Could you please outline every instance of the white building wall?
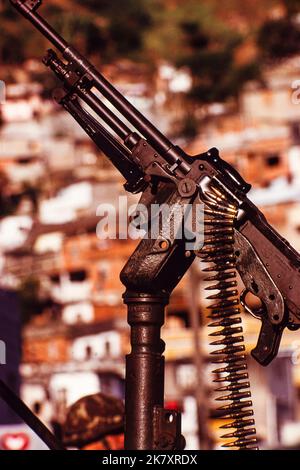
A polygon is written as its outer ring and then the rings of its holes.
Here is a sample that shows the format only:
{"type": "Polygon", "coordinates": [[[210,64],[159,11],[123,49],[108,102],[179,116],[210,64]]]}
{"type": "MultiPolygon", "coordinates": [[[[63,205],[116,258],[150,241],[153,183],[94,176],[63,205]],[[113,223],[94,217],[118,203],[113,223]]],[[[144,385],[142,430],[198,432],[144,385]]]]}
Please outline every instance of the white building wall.
{"type": "Polygon", "coordinates": [[[90,358],[104,358],[108,356],[111,357],[118,357],[122,354],[121,342],[121,338],[119,333],[114,331],[102,333],[95,335],[91,335],[76,339],[73,343],[71,351],[71,355],[73,359],[79,361],[83,361],[88,359],[88,351],[90,351],[90,358]],[[107,353],[109,348],[109,354],[107,353]]]}

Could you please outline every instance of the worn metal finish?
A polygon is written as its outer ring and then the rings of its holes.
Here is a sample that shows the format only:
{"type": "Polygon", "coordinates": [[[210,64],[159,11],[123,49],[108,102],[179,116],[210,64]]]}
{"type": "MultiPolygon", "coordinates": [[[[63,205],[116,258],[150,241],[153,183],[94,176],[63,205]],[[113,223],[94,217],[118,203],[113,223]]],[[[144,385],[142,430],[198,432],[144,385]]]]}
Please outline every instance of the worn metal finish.
{"type": "MultiPolygon", "coordinates": [[[[174,232],[172,235],[172,218],[180,211],[184,211],[184,205],[188,201],[178,194],[176,187],[172,184],[161,183],[158,188],[157,194],[152,194],[150,190],[146,191],[141,202],[150,209],[153,204],[160,206],[166,204],[170,207],[167,217],[163,217],[163,220],[155,239],[151,236],[151,224],[149,224],[147,237],[141,240],[138,246],[126,264],[121,273],[120,277],[122,282],[128,289],[138,292],[156,293],[161,292],[171,293],[192,263],[196,256],[192,253],[190,257],[186,257],[185,238],[177,239],[174,232]]],[[[157,219],[164,214],[157,213],[157,219]]]]}
{"type": "Polygon", "coordinates": [[[168,296],[159,296],[126,292],[124,300],[128,307],[128,322],[131,327],[131,344],[132,350],[126,359],[126,396],[125,449],[152,449],[154,433],[153,422],[155,407],[163,407],[164,401],[164,359],[162,355],[166,346],[160,336],[160,331],[164,321],[164,309],[168,302],[168,296]]]}
{"type": "Polygon", "coordinates": [[[167,410],[161,407],[156,406],[154,407],[153,422],[153,449],[166,451],[167,450],[183,450],[185,446],[185,440],[181,434],[181,416],[179,412],[175,411],[167,410]]]}

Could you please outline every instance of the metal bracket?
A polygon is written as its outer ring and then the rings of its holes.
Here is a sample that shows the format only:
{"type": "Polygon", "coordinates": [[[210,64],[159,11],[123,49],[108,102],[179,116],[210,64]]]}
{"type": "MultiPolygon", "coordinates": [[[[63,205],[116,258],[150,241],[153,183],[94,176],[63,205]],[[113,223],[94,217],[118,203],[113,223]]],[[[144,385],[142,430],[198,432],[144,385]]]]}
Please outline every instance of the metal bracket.
{"type": "Polygon", "coordinates": [[[75,64],[71,62],[66,65],[66,72],[64,79],[65,83],[67,86],[68,90],[73,92],[79,89],[82,91],[90,91],[94,85],[94,81],[89,73],[81,73],[75,68],[75,64]]]}
{"type": "Polygon", "coordinates": [[[62,105],[68,102],[72,99],[73,93],[68,92],[63,88],[57,88],[53,91],[52,95],[53,99],[59,104],[62,105]]]}
{"type": "Polygon", "coordinates": [[[176,175],[171,173],[169,166],[165,164],[164,160],[151,146],[145,139],[140,139],[136,146],[134,148],[132,152],[132,158],[139,167],[143,168],[145,174],[151,177],[156,177],[160,180],[168,181],[173,183],[177,185],[177,180],[176,175]]]}
{"type": "Polygon", "coordinates": [[[36,11],[42,4],[42,0],[27,0],[23,1],[18,1],[14,3],[18,4],[22,4],[26,7],[31,11],[36,11]]]}
{"type": "Polygon", "coordinates": [[[58,57],[55,51],[49,49],[43,60],[44,65],[51,68],[59,79],[63,82],[65,88],[68,93],[73,93],[78,89],[82,91],[90,91],[94,85],[94,81],[91,75],[87,72],[83,72],[77,66],[75,62],[70,61],[66,63],[62,62],[58,57]]]}
{"type": "Polygon", "coordinates": [[[181,414],[174,410],[169,410],[159,407],[154,407],[154,417],[153,424],[154,428],[153,435],[154,445],[153,449],[158,450],[183,450],[185,446],[185,442],[184,438],[181,434],[181,414]]]}

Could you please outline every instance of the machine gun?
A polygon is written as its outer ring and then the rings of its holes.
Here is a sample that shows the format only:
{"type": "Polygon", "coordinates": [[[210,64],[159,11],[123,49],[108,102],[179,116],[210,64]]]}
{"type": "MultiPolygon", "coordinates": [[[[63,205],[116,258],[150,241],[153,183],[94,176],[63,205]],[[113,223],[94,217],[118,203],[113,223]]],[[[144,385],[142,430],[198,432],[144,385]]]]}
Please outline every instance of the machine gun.
{"type": "Polygon", "coordinates": [[[261,321],[260,335],[252,355],[262,365],[268,365],[277,354],[283,330],[287,328],[294,330],[300,328],[300,255],[268,223],[263,215],[247,196],[251,188],[233,167],[220,158],[218,150],[214,148],[200,155],[190,156],[173,144],[160,132],[101,75],[90,62],[64,40],[37,12],[42,0],[10,0],[13,6],[39,30],[61,54],[62,59],[50,48],[43,63],[52,70],[63,86],[54,93],[56,101],[69,112],[123,176],[126,190],[135,194],[142,193],[141,202],[149,208],[154,204],[168,204],[172,213],[164,219],[154,240],[150,232],[141,241],[121,273],[121,279],[126,288],[123,300],[128,307],[128,321],[131,327],[131,352],[126,359],[126,393],[125,398],[126,418],[125,449],[180,449],[184,446],[180,428],[180,413],[164,409],[164,344],[160,337],[160,330],[164,322],[164,311],[171,293],[197,256],[209,265],[203,270],[208,273],[208,280],[215,283],[207,288],[218,293],[208,297],[214,301],[210,308],[213,327],[221,327],[221,331],[215,331],[212,336],[221,336],[213,344],[223,347],[214,352],[215,363],[225,365],[216,369],[217,380],[222,386],[217,390],[229,393],[218,400],[230,402],[221,407],[223,416],[233,421],[223,427],[235,429],[224,437],[236,439],[225,446],[246,449],[257,449],[250,391],[244,349],[239,304],[261,321]],[[172,217],[188,204],[197,209],[199,204],[204,204],[204,246],[187,249],[187,237],[172,237],[170,228],[172,217]],[[247,303],[247,296],[250,292],[260,299],[262,306],[254,311],[247,303]],[[237,288],[236,270],[240,275],[246,289],[240,294],[237,288]],[[115,113],[99,97],[99,93],[114,107],[115,113]]]}

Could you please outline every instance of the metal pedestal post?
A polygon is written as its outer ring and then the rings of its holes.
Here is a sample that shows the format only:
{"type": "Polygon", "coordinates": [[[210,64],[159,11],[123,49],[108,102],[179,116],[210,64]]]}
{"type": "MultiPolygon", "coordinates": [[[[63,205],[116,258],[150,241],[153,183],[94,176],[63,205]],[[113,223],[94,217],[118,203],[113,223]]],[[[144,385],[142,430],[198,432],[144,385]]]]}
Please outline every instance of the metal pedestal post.
{"type": "Polygon", "coordinates": [[[124,301],[128,308],[128,322],[131,327],[131,352],[126,359],[126,380],[125,411],[126,417],[125,448],[129,450],[147,450],[163,448],[167,449],[176,447],[176,441],[180,432],[180,422],[179,413],[163,409],[164,403],[164,359],[163,354],[165,345],[160,336],[160,331],[164,321],[164,310],[169,300],[168,296],[160,295],[133,293],[127,291],[124,296],[124,301]]]}

